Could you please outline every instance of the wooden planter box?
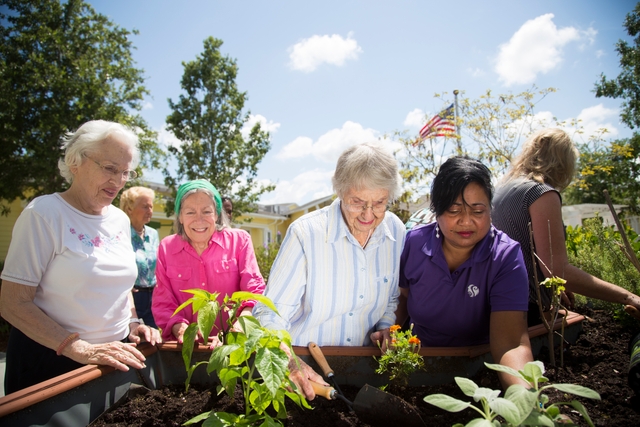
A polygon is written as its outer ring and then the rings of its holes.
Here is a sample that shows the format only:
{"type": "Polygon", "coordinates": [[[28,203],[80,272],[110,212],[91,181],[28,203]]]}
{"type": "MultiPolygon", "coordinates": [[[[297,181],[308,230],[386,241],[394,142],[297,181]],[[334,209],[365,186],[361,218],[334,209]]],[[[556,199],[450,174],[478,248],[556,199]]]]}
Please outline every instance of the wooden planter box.
{"type": "MultiPolygon", "coordinates": [[[[0,398],[0,426],[86,426],[126,394],[133,383],[153,389],[166,385],[184,383],[186,376],[180,346],[175,343],[166,343],[155,347],[146,344],[139,347],[147,359],[145,369],[122,372],[109,367],[89,365],[0,398]]],[[[492,362],[488,345],[467,347],[422,348],[420,354],[425,356],[425,370],[414,374],[410,380],[410,385],[428,385],[452,382],[455,376],[471,377],[484,368],[484,362],[492,362]]],[[[377,365],[374,356],[381,355],[376,347],[322,347],[323,352],[334,371],[337,382],[361,387],[366,383],[376,386],[383,385],[386,379],[374,372],[377,365]]],[[[569,312],[567,319],[568,326],[565,330],[565,339],[570,342],[576,342],[584,316],[569,312]]],[[[547,345],[547,331],[540,325],[529,329],[534,357],[538,355],[542,347],[547,345]]],[[[215,381],[206,374],[204,367],[200,367],[194,372],[192,383],[207,383],[215,381]]],[[[320,373],[319,369],[311,357],[306,347],[294,347],[295,352],[320,373]]],[[[193,361],[208,360],[211,350],[201,347],[194,350],[193,361]]],[[[556,322],[555,328],[560,330],[560,322],[556,322]]]]}

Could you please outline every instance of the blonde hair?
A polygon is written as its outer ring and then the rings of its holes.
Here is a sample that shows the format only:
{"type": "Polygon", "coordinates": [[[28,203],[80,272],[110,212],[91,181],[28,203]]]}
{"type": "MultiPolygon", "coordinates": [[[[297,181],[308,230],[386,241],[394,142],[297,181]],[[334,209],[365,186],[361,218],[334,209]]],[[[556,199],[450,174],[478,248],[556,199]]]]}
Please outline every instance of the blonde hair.
{"type": "Polygon", "coordinates": [[[138,198],[143,195],[149,196],[153,200],[155,196],[155,192],[150,188],[138,186],[133,186],[123,192],[120,199],[120,209],[128,215],[132,211],[135,204],[138,198]]]}
{"type": "Polygon", "coordinates": [[[524,144],[521,153],[513,160],[510,168],[505,177],[506,180],[522,177],[549,185],[560,191],[566,188],[571,182],[573,178],[579,153],[569,135],[563,129],[549,128],[537,132],[530,136],[524,144]]]}

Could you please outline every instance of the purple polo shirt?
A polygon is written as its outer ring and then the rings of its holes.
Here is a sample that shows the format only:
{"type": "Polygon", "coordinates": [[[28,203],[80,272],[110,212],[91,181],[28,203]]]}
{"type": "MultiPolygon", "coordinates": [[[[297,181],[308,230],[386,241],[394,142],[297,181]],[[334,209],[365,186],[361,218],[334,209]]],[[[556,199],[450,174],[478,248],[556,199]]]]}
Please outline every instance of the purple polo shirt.
{"type": "Polygon", "coordinates": [[[435,236],[435,222],[424,226],[420,226],[408,232],[401,257],[399,286],[409,290],[407,305],[409,315],[414,326],[414,332],[426,347],[478,345],[489,343],[490,323],[490,313],[494,311],[528,311],[528,282],[526,269],[519,244],[492,226],[494,237],[489,233],[475,246],[469,259],[453,272],[449,271],[442,249],[442,232],[439,239],[435,236]]]}

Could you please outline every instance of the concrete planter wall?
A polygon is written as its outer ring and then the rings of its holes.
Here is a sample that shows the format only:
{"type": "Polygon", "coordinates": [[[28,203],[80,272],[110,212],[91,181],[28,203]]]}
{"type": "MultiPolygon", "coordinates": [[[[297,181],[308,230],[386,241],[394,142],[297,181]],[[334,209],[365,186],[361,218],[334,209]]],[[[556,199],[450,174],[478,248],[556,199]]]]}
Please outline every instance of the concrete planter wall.
{"type": "MultiPolygon", "coordinates": [[[[157,348],[149,345],[139,346],[147,358],[146,369],[123,372],[111,368],[89,365],[20,391],[0,398],[0,426],[86,426],[127,393],[133,383],[153,389],[170,384],[179,384],[185,381],[186,375],[179,346],[175,343],[164,343],[157,348]]],[[[455,376],[471,377],[484,367],[484,362],[492,362],[488,345],[469,347],[443,348],[422,348],[420,354],[425,356],[425,370],[413,375],[410,380],[410,385],[430,385],[451,382],[455,376]]],[[[373,356],[379,356],[379,349],[372,347],[322,347],[323,352],[334,371],[338,382],[361,387],[366,383],[377,387],[385,383],[385,379],[373,371],[378,366],[373,356]]],[[[547,341],[547,332],[542,325],[528,329],[535,358],[547,341]]],[[[574,343],[581,329],[582,316],[575,313],[569,313],[564,339],[574,343]]],[[[215,381],[207,375],[204,367],[199,367],[192,378],[192,383],[207,383],[215,381]]],[[[295,353],[320,372],[306,347],[294,347],[295,353]]],[[[198,347],[194,352],[193,361],[208,360],[210,350],[198,347]]],[[[560,321],[554,327],[560,329],[560,321]]]]}

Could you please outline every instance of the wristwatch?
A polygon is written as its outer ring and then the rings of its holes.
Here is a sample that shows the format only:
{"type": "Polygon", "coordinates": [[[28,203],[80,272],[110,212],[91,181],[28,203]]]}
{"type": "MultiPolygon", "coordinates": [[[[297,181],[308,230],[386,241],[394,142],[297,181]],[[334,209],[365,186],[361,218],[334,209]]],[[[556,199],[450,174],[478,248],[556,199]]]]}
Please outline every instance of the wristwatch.
{"type": "Polygon", "coordinates": [[[129,323],[129,324],[134,323],[140,323],[138,324],[143,325],[145,324],[143,320],[144,319],[138,318],[130,318],[129,323]]]}

